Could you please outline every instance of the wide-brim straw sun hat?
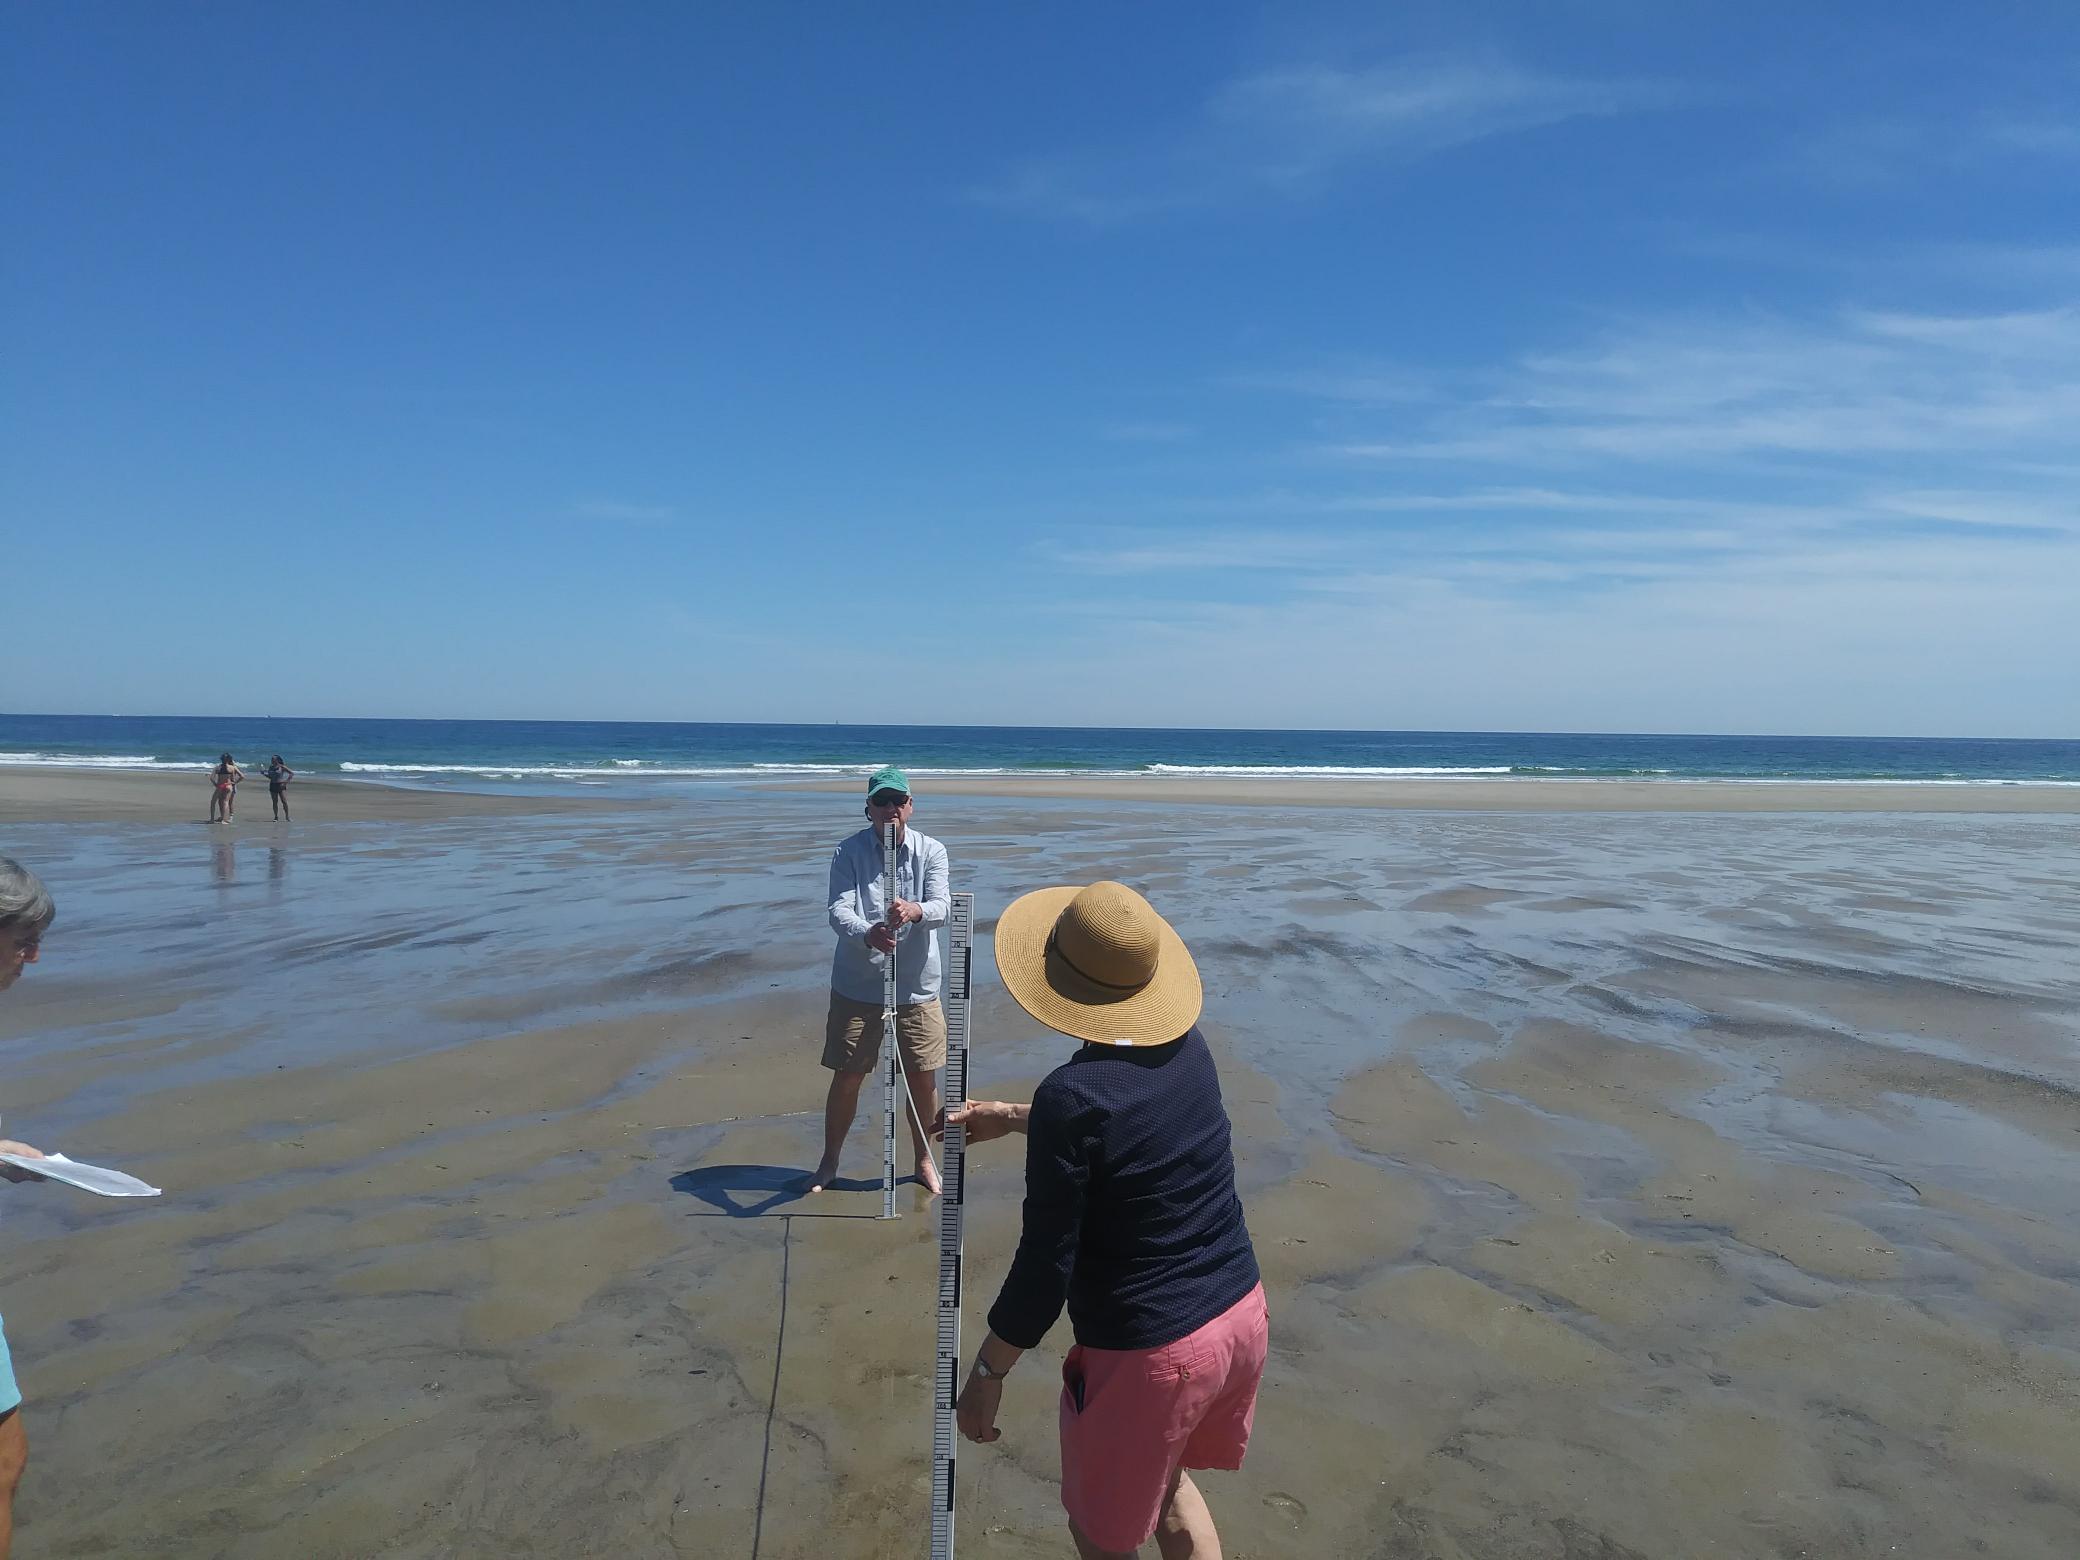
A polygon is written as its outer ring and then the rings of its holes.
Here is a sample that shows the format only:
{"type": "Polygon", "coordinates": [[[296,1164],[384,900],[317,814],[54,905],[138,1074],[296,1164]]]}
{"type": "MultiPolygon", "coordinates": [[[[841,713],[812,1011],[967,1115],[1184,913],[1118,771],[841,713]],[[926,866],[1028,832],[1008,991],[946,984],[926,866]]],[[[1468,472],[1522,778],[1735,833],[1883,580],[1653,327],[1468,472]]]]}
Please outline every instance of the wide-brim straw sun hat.
{"type": "Polygon", "coordinates": [[[1084,886],[1058,886],[1027,893],[1003,911],[994,936],[996,960],[1003,983],[1024,1010],[1049,1028],[1088,1042],[1127,1047],[1159,1046],[1181,1037],[1197,1022],[1204,1001],[1200,976],[1185,942],[1139,893],[1121,883],[1106,881],[1084,886]]]}

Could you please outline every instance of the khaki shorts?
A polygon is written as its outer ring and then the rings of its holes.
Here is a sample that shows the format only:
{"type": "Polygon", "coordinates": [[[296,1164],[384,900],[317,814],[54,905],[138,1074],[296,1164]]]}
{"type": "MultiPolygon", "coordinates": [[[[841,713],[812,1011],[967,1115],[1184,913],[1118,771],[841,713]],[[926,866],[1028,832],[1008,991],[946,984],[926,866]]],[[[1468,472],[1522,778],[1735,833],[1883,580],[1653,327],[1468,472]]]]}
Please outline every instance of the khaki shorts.
{"type": "MultiPolygon", "coordinates": [[[[833,991],[830,998],[822,1065],[835,1072],[870,1073],[879,1063],[883,1031],[882,1004],[856,1001],[833,991]]],[[[935,1073],[945,1064],[947,1033],[943,1008],[937,999],[925,1003],[901,1006],[897,1010],[897,1034],[904,1068],[911,1073],[935,1073]]]]}

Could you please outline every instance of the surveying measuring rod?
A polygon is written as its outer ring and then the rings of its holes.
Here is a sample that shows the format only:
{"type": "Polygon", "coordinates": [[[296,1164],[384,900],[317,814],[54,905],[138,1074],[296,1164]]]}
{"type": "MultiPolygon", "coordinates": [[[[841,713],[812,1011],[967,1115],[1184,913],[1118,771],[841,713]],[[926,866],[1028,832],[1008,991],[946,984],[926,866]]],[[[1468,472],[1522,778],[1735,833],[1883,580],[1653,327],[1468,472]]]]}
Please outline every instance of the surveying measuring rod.
{"type": "MultiPolygon", "coordinates": [[[[882,1220],[898,1218],[896,1194],[896,1132],[901,1065],[897,1053],[897,1014],[898,990],[896,946],[892,943],[884,962],[883,1018],[881,1072],[884,1091],[883,1148],[883,1199],[882,1220]]],[[[896,902],[897,854],[897,824],[891,821],[883,826],[884,878],[883,924],[889,924],[892,934],[896,929],[888,920],[888,913],[896,902]]]]}
{"type": "MultiPolygon", "coordinates": [[[[956,1402],[959,1384],[965,1177],[965,1127],[946,1123],[941,1157],[940,1244],[932,1442],[931,1560],[954,1560],[956,1402]]],[[[973,895],[951,894],[948,919],[948,964],[943,994],[948,1042],[940,1093],[949,1108],[966,1101],[972,989],[973,895]]],[[[902,1070],[898,1054],[896,954],[891,950],[885,960],[882,1060],[884,1091],[883,1177],[883,1219],[898,1218],[895,1193],[896,1123],[902,1070]]],[[[884,917],[896,901],[897,825],[884,825],[884,917]]]]}
{"type": "MultiPolygon", "coordinates": [[[[949,1121],[945,1127],[941,1164],[942,1183],[932,1462],[931,1560],[953,1560],[955,1501],[955,1405],[959,1386],[965,1174],[965,1127],[949,1121]]],[[[973,895],[955,892],[950,901],[945,1003],[948,1045],[942,1079],[942,1097],[949,1111],[966,1101],[970,1037],[973,895]]]]}

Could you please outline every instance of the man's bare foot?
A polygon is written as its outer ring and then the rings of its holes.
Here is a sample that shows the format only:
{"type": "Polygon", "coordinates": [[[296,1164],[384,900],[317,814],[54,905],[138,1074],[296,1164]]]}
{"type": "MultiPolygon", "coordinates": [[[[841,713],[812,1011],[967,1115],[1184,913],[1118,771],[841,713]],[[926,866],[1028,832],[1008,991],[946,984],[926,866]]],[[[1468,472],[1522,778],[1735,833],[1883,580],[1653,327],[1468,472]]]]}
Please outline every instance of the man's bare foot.
{"type": "Polygon", "coordinates": [[[915,1178],[927,1191],[930,1195],[937,1196],[941,1194],[943,1189],[940,1176],[936,1166],[929,1157],[917,1163],[915,1178]]]}
{"type": "Polygon", "coordinates": [[[806,1189],[810,1193],[819,1193],[837,1178],[837,1166],[834,1162],[826,1161],[821,1163],[808,1179],[806,1189]]]}

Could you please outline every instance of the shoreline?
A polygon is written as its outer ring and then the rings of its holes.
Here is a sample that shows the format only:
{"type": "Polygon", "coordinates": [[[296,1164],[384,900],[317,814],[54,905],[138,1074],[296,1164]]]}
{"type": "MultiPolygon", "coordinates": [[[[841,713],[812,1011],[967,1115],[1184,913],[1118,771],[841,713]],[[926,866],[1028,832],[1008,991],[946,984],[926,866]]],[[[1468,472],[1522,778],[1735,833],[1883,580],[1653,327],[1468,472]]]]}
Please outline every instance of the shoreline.
{"type": "MultiPolygon", "coordinates": [[[[131,822],[208,824],[209,789],[205,771],[133,771],[38,766],[0,769],[0,824],[131,822]]],[[[453,818],[623,810],[655,805],[654,800],[625,797],[572,797],[413,789],[379,783],[299,776],[290,787],[291,814],[308,802],[310,822],[426,821],[453,818]]],[[[265,779],[255,774],[240,788],[247,790],[247,825],[272,823],[265,779]]]]}
{"type": "MultiPolygon", "coordinates": [[[[922,796],[1061,802],[1138,803],[1226,807],[1544,814],[1731,814],[2080,815],[2080,784],[2017,782],[1832,781],[1713,779],[1584,779],[1529,777],[1352,780],[1299,777],[976,775],[921,777],[922,796]]],[[[649,792],[649,782],[638,777],[583,795],[413,788],[384,781],[311,776],[295,780],[290,800],[310,805],[310,821],[362,822],[651,810],[690,800],[690,791],[649,792]]],[[[200,772],[106,770],[88,767],[0,767],[0,825],[57,822],[203,822],[208,803],[207,782],[200,772]]],[[[851,794],[856,788],[850,779],[731,777],[716,783],[765,794],[851,794]]],[[[249,823],[266,804],[264,780],[247,782],[249,823]]]]}

